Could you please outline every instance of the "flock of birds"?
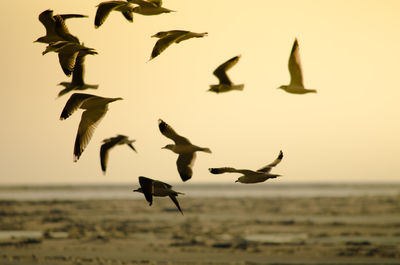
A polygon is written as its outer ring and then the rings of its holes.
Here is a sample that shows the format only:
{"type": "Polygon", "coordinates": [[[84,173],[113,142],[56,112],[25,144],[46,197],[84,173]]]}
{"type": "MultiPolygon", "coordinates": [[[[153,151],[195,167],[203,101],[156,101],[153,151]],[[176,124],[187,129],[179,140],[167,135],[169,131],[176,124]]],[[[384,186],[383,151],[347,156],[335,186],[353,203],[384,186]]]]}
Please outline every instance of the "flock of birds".
{"type": "MultiPolygon", "coordinates": [[[[46,30],[46,35],[39,38],[35,42],[48,44],[42,55],[52,52],[58,53],[59,63],[65,75],[72,76],[71,82],[62,82],[58,84],[65,87],[58,93],[59,97],[76,90],[97,89],[98,85],[87,84],[84,80],[84,64],[86,55],[97,55],[95,49],[87,47],[75,36],[70,33],[65,23],[69,18],[83,18],[88,16],[79,14],[63,14],[53,15],[53,11],[49,9],[42,12],[39,16],[39,20],[44,26],[46,30]]],[[[123,99],[119,98],[109,98],[83,93],[73,93],[65,104],[60,117],[61,121],[66,119],[79,109],[84,110],[80,121],[74,145],[73,158],[74,162],[78,161],[83,152],[89,143],[95,129],[107,112],[109,103],[123,99]]],[[[167,123],[159,118],[158,126],[161,133],[175,143],[162,147],[179,155],[176,163],[178,172],[183,182],[191,179],[193,172],[193,165],[198,151],[212,153],[209,148],[193,145],[187,138],[180,135],[167,123]]],[[[175,11],[162,7],[162,0],[128,0],[126,1],[107,1],[100,3],[97,7],[94,24],[96,28],[100,27],[106,20],[111,11],[120,11],[127,21],[133,22],[133,14],[150,15],[156,15],[175,11]]],[[[234,182],[245,183],[257,183],[281,176],[270,173],[273,167],[277,166],[283,158],[283,152],[280,150],[278,157],[271,163],[255,171],[247,169],[236,169],[231,167],[209,168],[211,174],[238,173],[242,175],[234,182]]],[[[283,85],[278,87],[289,93],[295,94],[316,93],[316,90],[306,89],[303,84],[303,79],[299,53],[299,45],[297,39],[295,39],[290,55],[288,64],[291,80],[289,85],[283,85]]],[[[170,185],[161,181],[140,176],[139,180],[140,188],[133,191],[143,193],[147,201],[152,205],[153,196],[169,196],[181,213],[183,213],[176,197],[182,193],[174,191],[170,185]]],[[[192,38],[201,38],[207,36],[207,32],[198,33],[182,30],[160,31],[152,36],[158,39],[151,53],[150,60],[158,56],[171,45],[192,38]]],[[[213,73],[219,80],[218,84],[210,85],[209,92],[223,93],[235,90],[242,91],[245,84],[235,85],[227,75],[227,71],[239,62],[240,54],[228,60],[216,68],[213,73]]],[[[106,173],[108,157],[111,149],[117,145],[127,145],[136,152],[135,147],[131,144],[136,142],[123,134],[103,140],[100,150],[100,161],[102,172],[106,173]]]]}

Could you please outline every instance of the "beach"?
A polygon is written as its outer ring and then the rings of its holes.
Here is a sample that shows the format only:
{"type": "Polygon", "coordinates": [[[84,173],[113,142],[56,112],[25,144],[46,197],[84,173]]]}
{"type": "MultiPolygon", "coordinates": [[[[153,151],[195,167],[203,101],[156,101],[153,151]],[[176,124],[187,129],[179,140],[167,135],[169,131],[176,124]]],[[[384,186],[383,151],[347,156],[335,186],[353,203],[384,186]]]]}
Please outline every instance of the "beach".
{"type": "Polygon", "coordinates": [[[189,193],[178,197],[184,215],[181,215],[169,198],[156,198],[150,207],[142,195],[138,194],[130,199],[123,198],[113,199],[78,199],[0,200],[0,264],[9,265],[51,264],[55,265],[88,264],[222,264],[230,265],[287,264],[400,264],[400,193],[393,194],[330,196],[301,196],[253,197],[249,196],[235,197],[231,196],[221,197],[191,197],[189,193]]]}

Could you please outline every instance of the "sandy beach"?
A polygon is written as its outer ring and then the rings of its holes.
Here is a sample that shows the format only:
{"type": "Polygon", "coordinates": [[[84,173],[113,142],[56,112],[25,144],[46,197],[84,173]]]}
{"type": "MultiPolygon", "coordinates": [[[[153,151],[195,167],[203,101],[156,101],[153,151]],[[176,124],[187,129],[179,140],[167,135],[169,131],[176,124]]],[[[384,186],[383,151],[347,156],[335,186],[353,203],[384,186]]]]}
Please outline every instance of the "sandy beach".
{"type": "Polygon", "coordinates": [[[156,198],[151,208],[143,198],[109,200],[50,200],[26,201],[4,200],[0,201],[0,264],[9,265],[51,264],[55,265],[84,264],[236,264],[244,265],[267,264],[400,264],[400,195],[386,196],[357,196],[336,198],[326,197],[274,198],[201,198],[179,197],[184,216],[180,214],[168,198],[156,198]]]}

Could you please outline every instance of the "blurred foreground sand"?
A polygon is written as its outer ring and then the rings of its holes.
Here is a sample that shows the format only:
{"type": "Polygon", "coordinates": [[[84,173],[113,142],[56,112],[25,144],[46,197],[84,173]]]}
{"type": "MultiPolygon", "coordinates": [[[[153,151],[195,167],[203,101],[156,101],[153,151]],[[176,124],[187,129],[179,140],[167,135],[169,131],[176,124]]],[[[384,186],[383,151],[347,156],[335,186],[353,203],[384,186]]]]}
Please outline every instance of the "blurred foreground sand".
{"type": "Polygon", "coordinates": [[[0,265],[10,265],[50,264],[57,265],[82,264],[86,265],[99,264],[236,264],[244,265],[269,264],[400,264],[400,195],[395,196],[370,196],[339,198],[191,198],[187,196],[178,197],[185,216],[182,216],[168,198],[156,198],[151,208],[144,199],[122,200],[92,200],[70,201],[66,200],[36,201],[0,201],[0,265]]]}

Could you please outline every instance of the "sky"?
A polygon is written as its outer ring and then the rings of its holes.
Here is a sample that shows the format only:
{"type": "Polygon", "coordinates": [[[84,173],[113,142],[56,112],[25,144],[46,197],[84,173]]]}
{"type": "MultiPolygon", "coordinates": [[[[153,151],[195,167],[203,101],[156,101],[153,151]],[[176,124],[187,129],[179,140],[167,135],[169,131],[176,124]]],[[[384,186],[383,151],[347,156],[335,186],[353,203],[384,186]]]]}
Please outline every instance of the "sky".
{"type": "Polygon", "coordinates": [[[134,23],[129,23],[120,13],[112,12],[100,29],[94,29],[94,18],[98,1],[89,0],[51,1],[39,0],[34,2],[6,1],[0,21],[2,59],[0,63],[1,75],[0,135],[2,146],[0,184],[87,183],[136,182],[139,175],[174,183],[181,182],[176,167],[177,154],[160,148],[173,142],[160,133],[157,120],[161,118],[194,144],[212,149],[212,154],[198,152],[190,182],[234,182],[238,174],[211,175],[207,168],[228,166],[238,168],[258,169],[272,162],[282,149],[284,159],[272,172],[283,176],[273,181],[286,182],[316,181],[321,182],[349,181],[353,182],[398,181],[400,176],[400,89],[399,85],[400,37],[399,1],[354,1],[285,0],[281,1],[254,0],[248,3],[234,0],[200,1],[164,0],[162,5],[177,12],[155,16],[134,15],[134,23]],[[85,82],[99,85],[99,89],[84,91],[99,96],[125,98],[109,105],[109,110],[97,128],[90,142],[77,163],[73,163],[73,146],[82,110],[78,110],[67,120],[59,120],[60,113],[71,93],[57,99],[60,82],[71,80],[62,71],[55,53],[41,54],[46,45],[32,42],[46,33],[37,16],[46,9],[54,9],[54,14],[81,13],[90,17],[67,20],[68,29],[87,46],[97,49],[98,55],[86,57],[85,82]],[[293,95],[276,88],[289,82],[288,59],[295,37],[299,43],[305,88],[318,90],[317,94],[293,95]],[[173,28],[208,33],[208,37],[189,40],[172,45],[154,60],[148,61],[156,40],[150,35],[173,28]],[[234,83],[245,84],[244,90],[221,94],[206,92],[210,85],[218,82],[212,73],[218,65],[239,54],[242,58],[228,73],[234,83]],[[128,146],[118,146],[111,150],[106,175],[102,174],[99,157],[101,140],[123,133],[136,140],[137,155],[128,146]]]}

